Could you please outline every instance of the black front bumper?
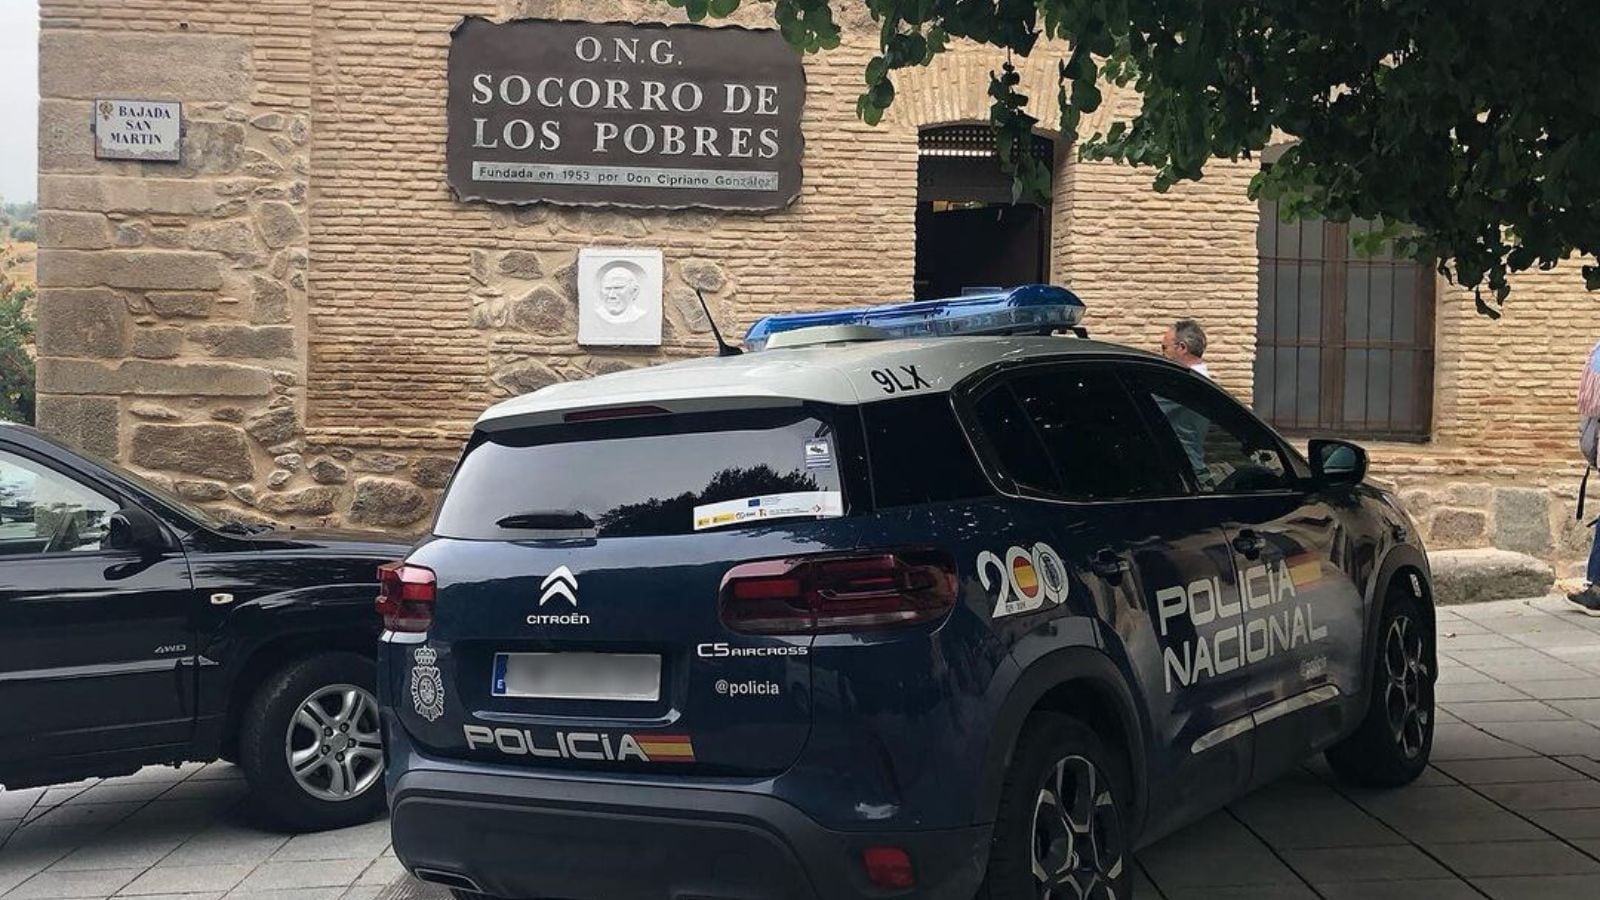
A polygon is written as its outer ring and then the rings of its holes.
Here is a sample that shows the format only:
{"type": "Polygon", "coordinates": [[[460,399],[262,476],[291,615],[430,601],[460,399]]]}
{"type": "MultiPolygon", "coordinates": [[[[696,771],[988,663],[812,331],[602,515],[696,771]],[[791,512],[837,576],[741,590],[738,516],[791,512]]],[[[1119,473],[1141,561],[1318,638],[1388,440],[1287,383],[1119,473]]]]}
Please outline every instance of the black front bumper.
{"type": "Polygon", "coordinates": [[[534,776],[413,770],[400,775],[391,792],[391,827],[395,853],[406,867],[423,878],[476,889],[492,897],[567,900],[835,900],[912,897],[934,900],[970,900],[979,885],[987,858],[990,829],[983,825],[955,830],[883,833],[829,831],[785,801],[766,795],[726,789],[679,788],[551,779],[534,776]],[[882,890],[869,883],[860,857],[863,847],[898,846],[911,853],[917,885],[913,890],[882,890]]]}

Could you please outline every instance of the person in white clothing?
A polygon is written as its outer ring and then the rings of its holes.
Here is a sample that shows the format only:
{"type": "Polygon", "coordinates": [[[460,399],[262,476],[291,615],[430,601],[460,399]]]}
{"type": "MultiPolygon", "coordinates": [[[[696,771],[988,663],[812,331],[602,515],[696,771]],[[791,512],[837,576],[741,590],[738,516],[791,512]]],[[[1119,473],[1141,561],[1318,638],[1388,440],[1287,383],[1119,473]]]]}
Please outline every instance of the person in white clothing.
{"type": "Polygon", "coordinates": [[[1194,319],[1181,319],[1167,329],[1162,338],[1162,356],[1186,366],[1199,374],[1209,378],[1209,372],[1203,358],[1207,345],[1205,330],[1194,319]]]}
{"type": "MultiPolygon", "coordinates": [[[[1181,405],[1158,400],[1197,476],[1204,479],[1206,471],[1206,440],[1211,423],[1206,417],[1181,405]]],[[[1193,319],[1180,319],[1163,333],[1161,351],[1163,356],[1188,368],[1199,375],[1209,378],[1209,372],[1203,358],[1208,342],[1203,328],[1193,319]]]]}

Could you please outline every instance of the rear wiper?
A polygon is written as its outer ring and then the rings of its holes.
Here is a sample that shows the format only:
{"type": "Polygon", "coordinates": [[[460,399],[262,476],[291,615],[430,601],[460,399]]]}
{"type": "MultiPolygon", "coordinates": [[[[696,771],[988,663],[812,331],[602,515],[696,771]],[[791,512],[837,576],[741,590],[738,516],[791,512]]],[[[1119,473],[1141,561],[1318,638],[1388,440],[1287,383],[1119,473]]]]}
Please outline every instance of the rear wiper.
{"type": "Polygon", "coordinates": [[[532,510],[504,516],[495,522],[496,526],[503,529],[532,530],[591,530],[597,527],[593,519],[583,512],[576,510],[532,510]]]}

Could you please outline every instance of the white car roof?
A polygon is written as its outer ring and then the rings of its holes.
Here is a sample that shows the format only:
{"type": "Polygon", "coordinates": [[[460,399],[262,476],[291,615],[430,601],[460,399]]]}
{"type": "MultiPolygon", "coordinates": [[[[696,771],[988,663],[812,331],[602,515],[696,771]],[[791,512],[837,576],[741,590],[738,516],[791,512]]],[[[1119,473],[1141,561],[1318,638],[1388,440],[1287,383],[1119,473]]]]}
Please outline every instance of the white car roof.
{"type": "Polygon", "coordinates": [[[967,336],[879,340],[770,349],[729,357],[709,357],[637,369],[552,385],[496,404],[479,416],[477,427],[491,430],[555,422],[571,411],[647,405],[685,412],[809,401],[843,405],[866,403],[910,394],[948,391],[966,376],[996,363],[1083,354],[1097,354],[1157,358],[1150,354],[1113,344],[1073,337],[989,337],[967,336]]]}

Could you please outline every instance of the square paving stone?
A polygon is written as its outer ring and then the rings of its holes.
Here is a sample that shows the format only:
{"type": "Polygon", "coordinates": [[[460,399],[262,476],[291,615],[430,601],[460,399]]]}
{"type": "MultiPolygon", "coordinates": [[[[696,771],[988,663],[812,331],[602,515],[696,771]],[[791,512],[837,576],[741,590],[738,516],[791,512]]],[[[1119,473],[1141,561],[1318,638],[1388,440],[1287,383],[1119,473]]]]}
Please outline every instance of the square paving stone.
{"type": "Polygon", "coordinates": [[[1546,757],[1533,756],[1524,758],[1459,760],[1441,761],[1434,764],[1450,775],[1465,784],[1477,785],[1588,780],[1589,776],[1557,761],[1546,757]]]}
{"type": "Polygon", "coordinates": [[[1358,847],[1284,850],[1281,855],[1291,868],[1303,878],[1315,885],[1361,881],[1387,881],[1401,879],[1448,879],[1453,874],[1413,845],[1397,845],[1384,847],[1358,847]]]}
{"type": "Polygon", "coordinates": [[[1480,683],[1440,685],[1436,686],[1436,701],[1442,704],[1446,703],[1526,699],[1527,695],[1512,686],[1492,681],[1485,681],[1480,683]]]}
{"type": "Polygon", "coordinates": [[[284,890],[297,891],[304,888],[331,887],[346,887],[354,883],[366,867],[368,860],[326,860],[320,861],[267,862],[255,869],[239,887],[240,892],[284,890]]]}
{"type": "Polygon", "coordinates": [[[341,900],[347,890],[342,887],[288,887],[282,890],[246,890],[241,887],[236,887],[222,896],[222,900],[341,900]]]}
{"type": "Polygon", "coordinates": [[[1414,787],[1399,790],[1362,792],[1353,796],[1359,804],[1405,837],[1419,843],[1537,840],[1544,837],[1537,827],[1464,787],[1414,787]]]}
{"type": "Polygon", "coordinates": [[[99,782],[99,779],[89,779],[73,783],[47,787],[38,801],[40,806],[54,806],[62,803],[99,782]]]}
{"type": "Polygon", "coordinates": [[[1368,847],[1404,843],[1403,838],[1355,804],[1325,786],[1314,789],[1282,790],[1264,789],[1230,805],[1230,810],[1268,845],[1277,848],[1320,848],[1361,846],[1368,847]]]}
{"type": "Polygon", "coordinates": [[[1557,663],[1555,659],[1533,648],[1517,644],[1509,648],[1455,651],[1450,654],[1452,658],[1481,671],[1487,671],[1487,666],[1500,665],[1541,665],[1557,663]]]}
{"type": "Polygon", "coordinates": [[[1459,651],[1468,650],[1501,649],[1510,649],[1524,646],[1509,637],[1483,629],[1471,634],[1456,633],[1452,636],[1448,635],[1449,629],[1441,627],[1441,634],[1437,640],[1438,651],[1454,654],[1459,651]]]}
{"type": "Polygon", "coordinates": [[[1530,697],[1542,700],[1584,699],[1600,698],[1600,678],[1589,676],[1575,679],[1543,680],[1528,680],[1517,682],[1515,688],[1530,697]]]}
{"type": "Polygon", "coordinates": [[[1600,838],[1600,810],[1592,809],[1580,809],[1578,810],[1536,810],[1528,812],[1526,817],[1540,827],[1566,840],[1600,838]]]}
{"type": "MultiPolygon", "coordinates": [[[[1281,884],[1191,888],[1181,888],[1163,891],[1161,895],[1167,900],[1317,900],[1319,894],[1302,884],[1281,884]]],[[[1142,899],[1153,895],[1135,893],[1135,897],[1142,899]]]]}
{"type": "Polygon", "coordinates": [[[1300,881],[1266,846],[1227,813],[1214,814],[1144,850],[1138,855],[1147,872],[1164,893],[1183,888],[1270,884],[1295,884],[1300,881]]]}
{"type": "Polygon", "coordinates": [[[1600,698],[1557,700],[1551,701],[1549,705],[1562,711],[1574,718],[1592,721],[1600,721],[1600,698]]]}
{"type": "Polygon", "coordinates": [[[1500,878],[1486,878],[1472,879],[1472,883],[1495,900],[1592,900],[1600,895],[1600,875],[1544,875],[1500,878]]]}
{"type": "Polygon", "coordinates": [[[1583,773],[1591,778],[1600,779],[1600,759],[1587,756],[1561,756],[1556,759],[1564,765],[1583,773]]]}
{"type": "Polygon", "coordinates": [[[0,818],[22,818],[30,811],[45,791],[38,788],[14,791],[0,789],[0,818]]]}
{"type": "Polygon", "coordinates": [[[1587,755],[1600,753],[1600,729],[1582,722],[1568,720],[1563,722],[1521,722],[1484,724],[1483,729],[1491,734],[1504,740],[1546,755],[1587,755]]]}
{"type": "Polygon", "coordinates": [[[242,799],[248,792],[247,785],[240,779],[210,779],[190,778],[170,788],[157,799],[162,802],[182,800],[197,801],[213,801],[224,804],[230,804],[242,799]]]}
{"type": "Polygon", "coordinates": [[[370,860],[380,855],[390,843],[389,823],[386,818],[359,826],[293,837],[272,858],[274,862],[300,860],[360,859],[370,860]]]}
{"type": "Polygon", "coordinates": [[[102,898],[109,897],[139,874],[139,869],[115,869],[109,870],[71,871],[61,872],[46,870],[23,882],[5,895],[6,900],[68,900],[72,898],[102,898]]]}
{"type": "Polygon", "coordinates": [[[234,864],[258,864],[267,860],[290,840],[289,836],[261,831],[230,824],[213,825],[188,839],[163,860],[163,864],[178,865],[234,864]]]}
{"type": "Polygon", "coordinates": [[[1550,652],[1560,648],[1581,648],[1592,644],[1594,639],[1593,632],[1580,627],[1558,625],[1554,627],[1516,635],[1514,640],[1525,646],[1550,652]]]}
{"type": "Polygon", "coordinates": [[[1534,751],[1499,738],[1471,725],[1441,724],[1436,725],[1432,754],[1432,759],[1436,762],[1467,759],[1530,757],[1537,755],[1534,751]]]}
{"type": "Polygon", "coordinates": [[[1569,846],[1556,841],[1539,841],[1446,844],[1429,845],[1428,850],[1455,873],[1468,878],[1525,875],[1559,875],[1600,873],[1600,864],[1569,846]]]}
{"type": "Polygon", "coordinates": [[[36,809],[25,821],[24,830],[35,825],[54,828],[80,828],[93,829],[102,828],[123,820],[135,813],[144,803],[135,802],[131,803],[95,803],[75,804],[65,803],[45,809],[36,809]]]}
{"type": "Polygon", "coordinates": [[[243,769],[233,764],[221,761],[217,761],[206,765],[192,775],[190,779],[198,781],[215,780],[239,780],[244,778],[243,769]]]}
{"type": "Polygon", "coordinates": [[[1424,771],[1411,785],[1419,787],[1425,787],[1451,785],[1459,784],[1457,780],[1430,764],[1424,771]]]}
{"type": "Polygon", "coordinates": [[[1457,664],[1447,664],[1441,659],[1436,684],[1443,686],[1448,686],[1479,683],[1489,683],[1495,681],[1489,676],[1476,670],[1457,664]]]}
{"type": "Polygon", "coordinates": [[[1522,700],[1451,702],[1445,704],[1444,708],[1462,720],[1472,724],[1529,721],[1561,721],[1570,718],[1566,713],[1540,701],[1522,700]]]}
{"type": "Polygon", "coordinates": [[[1516,684],[1523,681],[1576,679],[1592,678],[1593,674],[1577,666],[1564,663],[1551,658],[1549,662],[1541,662],[1522,664],[1486,664],[1473,667],[1478,671],[1495,680],[1516,684]]]}
{"type": "Polygon", "coordinates": [[[1317,890],[1325,900],[1482,900],[1483,895],[1466,882],[1458,879],[1433,879],[1429,880],[1402,880],[1386,882],[1355,882],[1320,885],[1317,890]]]}
{"type": "Polygon", "coordinates": [[[181,838],[164,835],[134,835],[121,839],[109,839],[104,836],[74,851],[53,865],[50,869],[60,871],[127,868],[143,868],[153,865],[172,852],[181,843],[181,838]]]}
{"type": "Polygon", "coordinates": [[[252,867],[248,865],[207,865],[203,866],[157,866],[146,871],[120,891],[118,896],[161,894],[180,894],[210,892],[226,892],[239,884],[251,873],[252,867]]]}
{"type": "Polygon", "coordinates": [[[1480,793],[1517,812],[1525,812],[1536,810],[1600,808],[1600,782],[1587,779],[1580,782],[1564,781],[1537,783],[1527,783],[1486,785],[1479,787],[1480,793]]]}
{"type": "MultiPolygon", "coordinates": [[[[388,856],[381,856],[371,862],[363,872],[356,885],[371,885],[386,886],[406,876],[405,869],[396,858],[388,856]]],[[[1137,875],[1143,872],[1136,867],[1135,871],[1137,875]]]]}
{"type": "Polygon", "coordinates": [[[114,780],[100,783],[72,797],[62,805],[66,807],[88,803],[118,803],[133,802],[142,803],[153,799],[170,789],[172,785],[159,782],[142,782],[124,783],[114,780]]]}
{"type": "Polygon", "coordinates": [[[1437,632],[1441,638],[1450,635],[1456,636],[1493,634],[1494,632],[1472,620],[1460,617],[1446,620],[1440,617],[1437,632]]]}

